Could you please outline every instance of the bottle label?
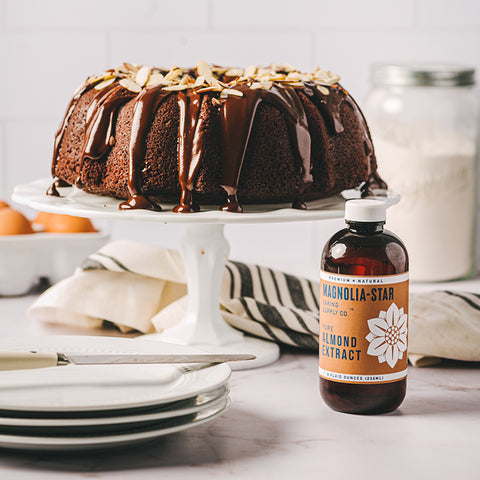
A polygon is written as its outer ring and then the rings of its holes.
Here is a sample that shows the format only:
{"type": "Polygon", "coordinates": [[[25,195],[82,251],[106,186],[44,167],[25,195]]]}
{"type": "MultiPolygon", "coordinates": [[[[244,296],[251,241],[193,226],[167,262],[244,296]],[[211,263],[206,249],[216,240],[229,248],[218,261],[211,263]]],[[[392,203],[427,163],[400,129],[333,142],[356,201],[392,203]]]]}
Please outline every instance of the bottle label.
{"type": "Polygon", "coordinates": [[[330,273],[321,270],[320,283],[320,338],[319,375],[326,379],[343,383],[366,384],[388,383],[404,379],[407,374],[408,295],[408,273],[384,276],[354,276],[330,273]]]}

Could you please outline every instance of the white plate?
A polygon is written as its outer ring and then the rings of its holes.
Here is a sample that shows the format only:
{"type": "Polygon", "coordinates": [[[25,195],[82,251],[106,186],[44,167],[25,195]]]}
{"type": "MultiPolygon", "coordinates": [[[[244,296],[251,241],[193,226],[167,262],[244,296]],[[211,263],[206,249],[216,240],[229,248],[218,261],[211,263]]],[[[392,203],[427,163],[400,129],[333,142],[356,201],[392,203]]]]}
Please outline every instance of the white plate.
{"type": "Polygon", "coordinates": [[[0,417],[0,433],[4,427],[18,427],[30,429],[30,433],[36,429],[56,428],[60,429],[69,428],[69,434],[73,433],[72,429],[79,427],[91,427],[151,422],[197,413],[210,408],[226,398],[230,390],[229,385],[225,384],[220,387],[191,398],[144,409],[129,409],[126,414],[122,415],[116,410],[101,413],[106,414],[110,413],[110,416],[99,416],[77,417],[73,416],[63,417],[50,417],[44,412],[35,412],[39,417],[27,416],[23,417],[9,416],[0,417]]]}
{"type": "MultiPolygon", "coordinates": [[[[93,365],[83,366],[73,365],[29,370],[0,372],[0,410],[58,412],[93,411],[123,409],[159,405],[195,396],[218,387],[226,383],[232,372],[227,364],[221,364],[212,367],[184,374],[174,365],[93,365]]],[[[27,350],[54,351],[68,353],[109,354],[177,354],[200,353],[191,347],[160,342],[132,339],[104,337],[76,336],[50,336],[48,337],[25,337],[0,339],[0,350],[27,350]]]]}
{"type": "Polygon", "coordinates": [[[226,410],[231,402],[226,398],[217,405],[196,414],[165,420],[151,424],[146,427],[137,429],[120,434],[95,436],[29,436],[0,434],[0,447],[10,449],[32,451],[82,451],[115,448],[130,445],[194,427],[212,420],[226,410]]]}
{"type": "MultiPolygon", "coordinates": [[[[36,209],[56,213],[65,213],[71,215],[95,218],[115,218],[130,219],[146,221],[159,221],[169,223],[253,223],[321,220],[343,217],[345,198],[340,195],[328,198],[307,202],[308,210],[299,210],[291,208],[288,204],[277,205],[245,205],[243,214],[219,211],[218,206],[203,206],[204,210],[191,215],[174,213],[170,210],[176,206],[163,204],[164,212],[156,212],[145,210],[119,210],[118,206],[123,201],[113,198],[86,193],[74,187],[58,188],[61,197],[46,196],[45,192],[52,179],[40,179],[29,183],[16,186],[12,197],[15,202],[26,205],[36,209]]],[[[389,191],[378,191],[379,195],[390,204],[398,202],[399,196],[389,191]]],[[[346,198],[354,198],[360,195],[359,191],[350,190],[343,193],[346,198]]]]}

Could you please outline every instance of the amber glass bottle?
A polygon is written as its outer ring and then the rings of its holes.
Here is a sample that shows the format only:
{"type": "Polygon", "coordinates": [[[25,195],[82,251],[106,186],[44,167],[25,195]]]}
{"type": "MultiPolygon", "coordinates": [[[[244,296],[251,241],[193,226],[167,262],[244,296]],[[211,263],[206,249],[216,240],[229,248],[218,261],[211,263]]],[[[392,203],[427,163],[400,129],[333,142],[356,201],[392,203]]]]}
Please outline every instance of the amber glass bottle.
{"type": "Polygon", "coordinates": [[[319,367],[321,396],[329,407],[340,412],[362,414],[377,414],[393,411],[400,405],[406,395],[408,295],[408,255],[405,247],[398,237],[383,229],[386,218],[386,206],[383,201],[370,199],[350,200],[346,203],[345,216],[347,227],[334,235],[325,246],[321,262],[320,305],[320,360],[319,367]]]}

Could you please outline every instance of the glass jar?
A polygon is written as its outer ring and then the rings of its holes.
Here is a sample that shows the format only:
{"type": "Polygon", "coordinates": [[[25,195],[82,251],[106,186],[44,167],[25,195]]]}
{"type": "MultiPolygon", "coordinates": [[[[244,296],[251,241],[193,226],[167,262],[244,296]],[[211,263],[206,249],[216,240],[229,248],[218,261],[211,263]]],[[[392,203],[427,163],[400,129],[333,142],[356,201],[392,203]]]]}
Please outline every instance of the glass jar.
{"type": "Polygon", "coordinates": [[[456,65],[436,64],[374,64],[372,70],[372,89],[366,101],[365,111],[371,131],[380,174],[392,190],[402,196],[400,202],[388,210],[389,225],[404,240],[410,255],[410,279],[418,281],[440,281],[470,277],[475,271],[475,244],[478,122],[477,96],[474,86],[474,69],[456,65]]]}

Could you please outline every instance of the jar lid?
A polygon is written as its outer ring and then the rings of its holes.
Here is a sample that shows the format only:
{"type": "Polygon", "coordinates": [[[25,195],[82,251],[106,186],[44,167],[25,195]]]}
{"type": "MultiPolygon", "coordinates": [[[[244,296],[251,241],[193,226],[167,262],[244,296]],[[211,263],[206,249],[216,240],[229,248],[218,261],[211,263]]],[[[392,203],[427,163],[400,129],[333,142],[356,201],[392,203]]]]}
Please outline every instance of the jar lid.
{"type": "Polygon", "coordinates": [[[345,221],[364,222],[384,222],[386,219],[386,204],[384,201],[371,199],[356,199],[352,200],[348,200],[345,205],[345,221]]]}
{"type": "Polygon", "coordinates": [[[393,64],[385,63],[377,63],[372,65],[371,71],[373,85],[380,85],[403,86],[466,86],[475,84],[475,69],[464,65],[454,64],[430,63],[397,63],[393,64]]]}

